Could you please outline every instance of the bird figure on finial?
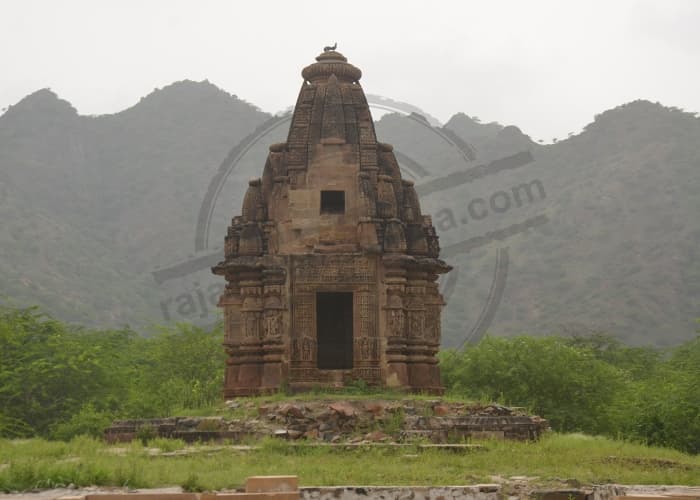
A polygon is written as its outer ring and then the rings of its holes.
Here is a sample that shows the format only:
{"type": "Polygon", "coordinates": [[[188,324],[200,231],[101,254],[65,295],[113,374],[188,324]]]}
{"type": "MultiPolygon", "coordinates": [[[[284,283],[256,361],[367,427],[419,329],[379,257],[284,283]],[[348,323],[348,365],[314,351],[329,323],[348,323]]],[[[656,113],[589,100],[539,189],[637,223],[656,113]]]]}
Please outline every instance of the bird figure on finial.
{"type": "Polygon", "coordinates": [[[336,43],[332,46],[328,46],[324,47],[324,52],[335,51],[337,47],[337,42],[334,42],[336,43]]]}

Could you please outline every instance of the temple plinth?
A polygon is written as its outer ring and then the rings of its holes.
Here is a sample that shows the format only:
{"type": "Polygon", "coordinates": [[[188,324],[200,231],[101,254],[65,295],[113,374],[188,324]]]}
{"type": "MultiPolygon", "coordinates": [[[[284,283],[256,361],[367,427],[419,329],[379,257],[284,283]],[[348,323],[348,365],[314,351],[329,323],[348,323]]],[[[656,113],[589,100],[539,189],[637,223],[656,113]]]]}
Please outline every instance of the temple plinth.
{"type": "Polygon", "coordinates": [[[438,238],[430,216],[423,215],[413,182],[403,179],[391,145],[378,142],[368,103],[359,82],[362,73],[337,51],[328,50],[302,71],[303,83],[296,103],[286,143],[271,145],[261,178],[250,181],[240,216],[234,217],[225,237],[225,258],[211,270],[228,282],[219,304],[224,309],[226,362],[224,397],[246,396],[274,392],[283,387],[293,390],[340,386],[359,379],[371,385],[434,393],[442,393],[437,355],[441,334],[441,311],[445,303],[437,287],[437,277],[452,268],[439,258],[438,238]]]}

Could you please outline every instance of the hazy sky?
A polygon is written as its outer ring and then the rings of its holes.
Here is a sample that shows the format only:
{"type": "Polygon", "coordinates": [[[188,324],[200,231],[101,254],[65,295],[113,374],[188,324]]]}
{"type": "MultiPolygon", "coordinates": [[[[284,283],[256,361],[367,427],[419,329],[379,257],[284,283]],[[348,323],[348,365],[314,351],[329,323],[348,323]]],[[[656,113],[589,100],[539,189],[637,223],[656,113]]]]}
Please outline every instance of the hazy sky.
{"type": "Polygon", "coordinates": [[[339,51],[362,70],[364,91],[415,104],[444,122],[460,110],[483,120],[517,125],[535,139],[563,138],[570,131],[578,132],[596,113],[639,97],[700,112],[700,1],[562,1],[360,1],[273,2],[259,1],[88,0],[74,1],[0,0],[0,59],[3,71],[0,80],[0,109],[40,88],[49,87],[74,105],[81,114],[111,113],[129,107],[155,88],[183,79],[207,80],[272,113],[293,104],[301,82],[300,71],[327,45],[337,41],[339,51]]]}

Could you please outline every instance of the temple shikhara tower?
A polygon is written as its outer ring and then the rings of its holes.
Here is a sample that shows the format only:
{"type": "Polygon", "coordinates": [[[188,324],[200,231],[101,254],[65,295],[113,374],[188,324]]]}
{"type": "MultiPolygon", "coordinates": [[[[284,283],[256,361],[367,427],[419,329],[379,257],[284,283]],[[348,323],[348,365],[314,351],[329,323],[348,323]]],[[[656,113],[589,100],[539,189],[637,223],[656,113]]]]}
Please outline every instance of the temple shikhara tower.
{"type": "Polygon", "coordinates": [[[368,384],[435,393],[442,392],[437,357],[441,334],[441,312],[444,302],[437,285],[438,276],[452,268],[439,258],[439,242],[430,216],[422,214],[413,181],[403,179],[391,145],[378,142],[366,97],[359,83],[361,71],[335,50],[327,50],[302,71],[302,83],[286,142],[272,145],[260,179],[250,180],[240,216],[234,217],[225,238],[225,259],[213,268],[213,273],[224,276],[228,284],[219,302],[224,311],[226,362],[224,396],[230,397],[273,392],[283,387],[296,391],[323,386],[338,387],[360,378],[368,384]]]}

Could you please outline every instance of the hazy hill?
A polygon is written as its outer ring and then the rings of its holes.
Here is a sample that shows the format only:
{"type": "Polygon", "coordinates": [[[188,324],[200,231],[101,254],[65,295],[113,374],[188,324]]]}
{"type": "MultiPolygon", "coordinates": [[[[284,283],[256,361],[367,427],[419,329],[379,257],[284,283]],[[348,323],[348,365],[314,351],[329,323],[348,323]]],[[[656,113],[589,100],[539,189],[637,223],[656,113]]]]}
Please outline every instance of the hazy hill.
{"type": "MultiPolygon", "coordinates": [[[[510,264],[505,292],[490,329],[497,333],[584,331],[588,329],[611,332],[630,342],[668,344],[693,336],[697,326],[694,319],[700,316],[700,121],[694,115],[645,101],[636,101],[600,114],[582,133],[549,146],[537,145],[515,127],[477,123],[464,114],[456,115],[445,125],[475,147],[478,165],[525,149],[532,152],[535,162],[422,198],[424,207],[437,218],[443,249],[453,243],[514,225],[543,214],[548,218],[545,224],[451,259],[459,268],[459,279],[448,307],[448,343],[464,336],[464,324],[473,324],[486,300],[492,279],[496,246],[508,246],[510,264]],[[469,202],[479,197],[489,201],[498,191],[510,194],[511,208],[500,214],[490,208],[484,220],[461,222],[469,202]],[[511,189],[534,180],[540,181],[546,194],[517,208],[511,189]],[[443,215],[446,210],[453,212],[456,225],[443,215]]],[[[415,138],[427,136],[418,126],[410,133],[393,124],[407,119],[393,116],[379,123],[380,133],[401,150],[426,165],[439,156],[415,138]]],[[[434,171],[445,172],[469,167],[453,155],[452,161],[433,164],[434,171]]],[[[495,195],[498,208],[504,206],[503,195],[495,195]]]]}
{"type": "MultiPolygon", "coordinates": [[[[416,117],[386,115],[376,124],[381,141],[393,143],[418,186],[523,151],[531,151],[535,161],[423,195],[424,212],[432,213],[444,248],[452,251],[449,261],[458,267],[445,320],[445,344],[455,345],[474,324],[489,294],[498,247],[508,247],[509,265],[504,292],[490,329],[493,333],[539,333],[590,328],[606,330],[634,343],[675,343],[694,335],[694,318],[700,316],[700,122],[692,114],[640,100],[602,113],[581,133],[552,145],[538,145],[516,127],[480,122],[462,113],[452,116],[439,136],[416,117]],[[493,240],[466,253],[460,250],[463,241],[490,234],[493,240]],[[535,188],[535,195],[517,200],[514,190],[525,183],[535,188]],[[547,222],[525,230],[517,225],[542,215],[547,222]],[[516,234],[497,240],[493,232],[515,227],[516,234]],[[479,219],[469,210],[477,205],[487,210],[479,219]],[[455,146],[469,144],[470,160],[455,146]]],[[[16,304],[40,304],[60,318],[90,323],[139,325],[174,320],[207,321],[214,318],[214,302],[222,284],[205,267],[158,284],[150,272],[216,253],[228,219],[238,213],[247,178],[261,172],[267,145],[285,137],[287,124],[283,122],[249,149],[233,169],[215,204],[208,247],[195,254],[194,241],[198,213],[210,182],[231,149],[271,116],[206,82],[183,81],[153,92],[132,107],[114,115],[83,116],[49,90],[40,90],[10,107],[0,120],[0,294],[16,304]]]]}
{"type": "Polygon", "coordinates": [[[269,115],[210,84],[183,81],[153,92],[132,107],[115,115],[81,116],[67,103],[45,88],[25,98],[0,117],[0,181],[6,196],[0,199],[2,219],[0,267],[0,293],[22,303],[39,303],[62,318],[105,324],[141,324],[162,320],[158,313],[158,292],[149,271],[157,264],[185,257],[191,250],[197,212],[209,180],[231,147],[269,115]]]}

